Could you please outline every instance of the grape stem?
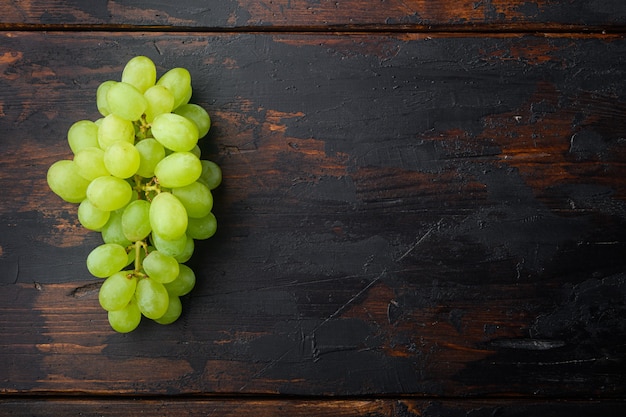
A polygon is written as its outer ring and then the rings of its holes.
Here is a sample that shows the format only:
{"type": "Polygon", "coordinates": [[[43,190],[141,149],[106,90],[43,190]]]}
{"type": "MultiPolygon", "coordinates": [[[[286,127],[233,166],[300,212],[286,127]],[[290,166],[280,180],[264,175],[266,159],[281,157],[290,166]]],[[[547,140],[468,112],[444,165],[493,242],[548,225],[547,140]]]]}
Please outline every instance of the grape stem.
{"type": "Polygon", "coordinates": [[[143,276],[143,273],[141,273],[142,264],[141,259],[141,250],[143,249],[147,252],[147,245],[145,241],[137,241],[134,243],[135,255],[134,268],[133,275],[136,276],[143,276]]]}
{"type": "Polygon", "coordinates": [[[147,122],[146,118],[146,114],[143,114],[139,120],[135,122],[135,125],[137,125],[138,129],[136,136],[139,140],[148,138],[148,132],[151,127],[151,124],[147,122]]]}
{"type": "Polygon", "coordinates": [[[156,176],[152,178],[152,179],[142,186],[145,196],[146,200],[151,202],[152,200],[150,193],[153,192],[158,195],[162,190],[160,185],[156,176]]]}
{"type": "Polygon", "coordinates": [[[137,199],[144,199],[148,201],[152,201],[151,193],[158,194],[162,191],[159,183],[157,178],[153,177],[146,182],[143,181],[148,179],[143,177],[139,175],[134,175],[134,185],[133,189],[137,191],[137,199]]]}

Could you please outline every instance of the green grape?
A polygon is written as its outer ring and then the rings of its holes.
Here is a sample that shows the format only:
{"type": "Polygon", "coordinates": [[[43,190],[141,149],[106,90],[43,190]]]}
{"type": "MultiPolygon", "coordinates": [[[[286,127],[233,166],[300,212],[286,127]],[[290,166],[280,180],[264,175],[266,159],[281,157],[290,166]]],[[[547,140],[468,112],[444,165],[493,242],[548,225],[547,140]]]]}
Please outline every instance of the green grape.
{"type": "Polygon", "coordinates": [[[169,295],[168,307],[165,313],[159,318],[154,321],[164,325],[170,324],[176,321],[180,316],[182,312],[182,304],[179,298],[180,297],[169,295]]]}
{"type": "Polygon", "coordinates": [[[111,112],[109,109],[107,99],[107,94],[110,87],[116,83],[116,81],[108,80],[99,85],[98,89],[97,87],[96,98],[97,106],[98,110],[102,116],[108,116],[111,112]]]}
{"type": "Polygon", "coordinates": [[[140,154],[133,144],[123,141],[118,141],[111,144],[104,152],[103,158],[105,167],[113,176],[124,179],[131,177],[136,173],[140,165],[140,154]]]}
{"type": "Polygon", "coordinates": [[[99,300],[101,307],[108,311],[114,311],[122,309],[128,305],[134,294],[138,285],[137,284],[137,279],[132,276],[132,271],[119,271],[108,277],[103,283],[99,292],[99,300]]]}
{"type": "Polygon", "coordinates": [[[201,157],[201,151],[200,147],[196,144],[193,149],[189,151],[196,156],[196,157],[200,159],[201,157]]]}
{"type": "Polygon", "coordinates": [[[192,91],[191,84],[186,91],[181,101],[180,105],[176,106],[175,109],[181,106],[182,105],[187,104],[190,100],[192,96],[192,91]]]}
{"type": "Polygon", "coordinates": [[[173,281],[179,275],[179,263],[172,257],[155,250],[149,253],[145,258],[142,263],[145,273],[152,279],[161,283],[165,283],[173,281]]]}
{"type": "Polygon", "coordinates": [[[156,84],[168,88],[175,98],[174,109],[188,102],[191,96],[191,76],[188,70],[184,68],[173,68],[162,75],[156,84]]]}
{"type": "Polygon", "coordinates": [[[147,102],[146,115],[146,121],[150,123],[154,120],[155,117],[161,114],[170,113],[173,109],[175,99],[172,93],[165,87],[161,85],[154,85],[144,92],[144,96],[147,102]]]}
{"type": "Polygon", "coordinates": [[[186,233],[193,239],[202,240],[207,239],[213,236],[217,229],[217,222],[216,218],[213,213],[209,213],[208,215],[202,218],[188,218],[188,225],[186,233]]]}
{"type": "Polygon", "coordinates": [[[73,153],[76,154],[81,150],[88,147],[98,147],[98,142],[97,138],[98,126],[94,122],[87,120],[82,120],[74,123],[69,129],[67,135],[68,144],[73,153]]]}
{"type": "Polygon", "coordinates": [[[110,173],[105,165],[104,156],[104,151],[98,147],[85,147],[75,154],[74,161],[78,169],[79,174],[84,178],[90,181],[98,177],[111,175],[110,173]]]}
{"type": "Polygon", "coordinates": [[[80,223],[87,229],[95,231],[100,231],[107,223],[110,217],[110,211],[103,211],[97,208],[87,199],[84,199],[80,204],[77,211],[77,215],[80,223]]]}
{"type": "Polygon", "coordinates": [[[180,238],[173,240],[168,240],[164,239],[156,233],[153,232],[151,235],[151,240],[155,248],[160,252],[175,258],[182,253],[185,249],[187,242],[188,237],[184,233],[180,238]]]}
{"type": "Polygon", "coordinates": [[[47,172],[47,181],[48,185],[52,191],[64,200],[71,203],[80,203],[85,198],[87,189],[90,184],[88,180],[84,178],[79,174],[79,170],[74,161],[66,160],[59,160],[51,165],[47,172]]]}
{"type": "Polygon", "coordinates": [[[86,195],[92,204],[103,211],[113,211],[124,207],[131,199],[133,192],[129,183],[119,178],[111,176],[105,176],[94,179],[87,188],[86,195]]]}
{"type": "Polygon", "coordinates": [[[211,120],[209,115],[205,109],[200,106],[196,104],[187,103],[179,106],[175,109],[174,113],[182,116],[190,120],[195,124],[198,129],[199,134],[199,138],[203,138],[207,134],[210,129],[211,124],[211,120]]]}
{"type": "Polygon", "coordinates": [[[133,296],[130,301],[126,306],[121,309],[112,311],[108,311],[108,320],[112,328],[119,333],[127,333],[136,329],[140,323],[141,319],[141,313],[133,296]]]}
{"type": "Polygon", "coordinates": [[[169,192],[161,192],[153,199],[150,208],[150,222],[153,232],[167,240],[175,240],[184,235],[187,228],[188,221],[188,217],[184,207],[180,201],[169,192]]]}
{"type": "Polygon", "coordinates": [[[127,248],[129,246],[133,243],[128,239],[126,238],[123,232],[122,221],[123,211],[116,211],[110,212],[109,220],[103,228],[102,226],[101,232],[104,243],[115,243],[127,248]]]}
{"type": "Polygon", "coordinates": [[[183,152],[190,151],[197,144],[198,138],[198,129],[192,121],[182,116],[172,113],[164,113],[155,117],[151,125],[151,130],[153,137],[165,147],[176,152],[183,152]]]}
{"type": "Polygon", "coordinates": [[[189,217],[199,218],[204,217],[211,212],[213,205],[213,198],[210,190],[206,186],[197,181],[186,186],[172,189],[172,194],[178,198],[184,206],[189,217]]]}
{"type": "Polygon", "coordinates": [[[194,252],[195,246],[194,239],[185,234],[186,239],[185,246],[181,252],[173,257],[180,263],[186,262],[191,259],[194,252]]]}
{"type": "Polygon", "coordinates": [[[222,172],[219,166],[214,162],[206,160],[202,160],[201,163],[202,167],[202,171],[200,177],[198,178],[198,182],[201,182],[211,190],[215,189],[221,184],[222,178],[222,172]]]}
{"type": "Polygon", "coordinates": [[[112,114],[114,114],[126,120],[133,121],[139,120],[145,111],[148,103],[142,93],[133,86],[124,82],[117,82],[109,87],[106,95],[108,107],[112,114]]]}
{"type": "Polygon", "coordinates": [[[127,62],[122,72],[121,81],[129,84],[135,87],[140,93],[144,93],[148,89],[154,85],[156,81],[156,67],[153,61],[149,58],[145,56],[136,56],[127,62]]]}
{"type": "Polygon", "coordinates": [[[165,150],[163,146],[153,138],[147,138],[149,139],[144,139],[138,142],[135,146],[140,156],[140,164],[137,170],[137,174],[145,178],[150,178],[154,176],[154,170],[156,166],[165,156],[165,150]]]}
{"type": "Polygon", "coordinates": [[[144,200],[135,200],[128,204],[125,208],[122,215],[122,229],[124,236],[132,242],[144,240],[151,233],[151,228],[149,219],[150,203],[144,200]]]}
{"type": "Polygon", "coordinates": [[[164,284],[167,291],[170,295],[177,296],[179,297],[187,294],[194,288],[196,281],[195,274],[191,268],[183,264],[179,264],[179,274],[175,280],[171,282],[164,284]]]}
{"type": "Polygon", "coordinates": [[[174,152],[160,161],[155,168],[155,174],[161,186],[167,188],[177,188],[186,186],[196,181],[199,177],[202,171],[202,165],[200,161],[196,156],[189,152],[174,152]]]}
{"type": "Polygon", "coordinates": [[[124,119],[114,114],[108,114],[102,121],[98,130],[98,144],[101,149],[105,150],[112,144],[118,141],[123,141],[134,144],[135,138],[135,129],[132,122],[124,119]]]}
{"type": "Polygon", "coordinates": [[[87,268],[91,274],[99,278],[105,278],[119,271],[127,265],[127,252],[122,245],[105,243],[93,249],[88,256],[86,262],[87,268]]]}
{"type": "Polygon", "coordinates": [[[162,283],[157,282],[149,278],[144,278],[139,280],[136,286],[135,295],[138,307],[142,314],[148,318],[153,319],[157,319],[164,315],[167,310],[169,302],[169,297],[167,291],[162,283]]]}

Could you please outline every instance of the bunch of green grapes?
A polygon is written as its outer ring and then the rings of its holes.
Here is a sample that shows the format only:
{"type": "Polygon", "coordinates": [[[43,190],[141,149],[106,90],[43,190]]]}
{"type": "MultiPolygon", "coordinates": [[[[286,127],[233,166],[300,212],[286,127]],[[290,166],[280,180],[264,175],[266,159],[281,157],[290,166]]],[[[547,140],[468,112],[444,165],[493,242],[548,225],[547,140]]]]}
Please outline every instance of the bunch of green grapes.
{"type": "Polygon", "coordinates": [[[218,165],[211,161],[201,159],[198,140],[206,135],[211,125],[210,116],[201,106],[189,103],[192,93],[190,72],[183,68],[172,68],[158,79],[155,63],[145,56],[137,56],[130,60],[123,69],[120,81],[107,80],[98,87],[96,95],[97,107],[103,117],[95,121],[81,120],[71,125],[67,137],[74,159],[56,161],[47,171],[47,181],[51,190],[65,201],[78,204],[78,220],[87,229],[100,232],[104,243],[92,250],[86,260],[88,271],[96,277],[105,279],[99,291],[99,303],[108,313],[108,320],[113,329],[122,333],[130,332],[138,326],[143,316],[162,324],[168,324],[177,320],[182,310],[180,297],[190,292],[196,281],[195,273],[184,263],[193,255],[195,239],[207,239],[217,231],[216,219],[212,212],[213,202],[212,190],[221,183],[222,174],[218,165]]]}

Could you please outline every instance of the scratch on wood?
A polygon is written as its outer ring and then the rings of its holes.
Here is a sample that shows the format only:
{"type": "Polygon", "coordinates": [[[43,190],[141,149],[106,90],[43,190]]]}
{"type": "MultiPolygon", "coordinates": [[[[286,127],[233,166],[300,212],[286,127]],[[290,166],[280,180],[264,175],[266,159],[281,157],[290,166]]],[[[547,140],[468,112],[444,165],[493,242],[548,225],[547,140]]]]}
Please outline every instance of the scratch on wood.
{"type": "Polygon", "coordinates": [[[162,55],[162,53],[158,46],[156,42],[153,42],[153,44],[155,48],[159,55],[162,55]]]}
{"type": "Polygon", "coordinates": [[[530,365],[545,366],[564,365],[575,364],[588,363],[612,359],[609,357],[601,357],[597,358],[575,359],[559,361],[545,362],[517,362],[516,365],[530,365]]]}
{"type": "Polygon", "coordinates": [[[20,256],[17,257],[17,261],[15,264],[15,277],[13,283],[14,284],[16,284],[17,283],[19,279],[20,269],[20,256]]]}
{"type": "Polygon", "coordinates": [[[397,262],[399,262],[405,258],[407,256],[427,238],[433,231],[434,230],[439,227],[443,220],[444,219],[441,219],[433,226],[423,235],[401,256],[397,260],[397,262]]]}
{"type": "Polygon", "coordinates": [[[559,340],[549,340],[527,339],[509,339],[505,340],[496,340],[491,343],[491,345],[498,347],[513,349],[536,350],[547,350],[561,347],[565,346],[566,342],[559,340]]]}
{"type": "Polygon", "coordinates": [[[294,348],[289,348],[282,354],[277,358],[271,361],[264,367],[255,374],[253,376],[250,380],[250,381],[245,383],[244,385],[239,388],[239,391],[243,391],[249,384],[249,382],[256,378],[258,378],[262,376],[266,371],[270,369],[278,363],[287,355],[294,350],[292,349],[294,348]]]}
{"type": "Polygon", "coordinates": [[[351,304],[370,288],[382,278],[386,274],[387,270],[385,269],[366,286],[362,289],[355,295],[342,305],[333,313],[328,317],[321,323],[314,328],[311,333],[312,334],[329,321],[336,317],[347,307],[351,304]]]}

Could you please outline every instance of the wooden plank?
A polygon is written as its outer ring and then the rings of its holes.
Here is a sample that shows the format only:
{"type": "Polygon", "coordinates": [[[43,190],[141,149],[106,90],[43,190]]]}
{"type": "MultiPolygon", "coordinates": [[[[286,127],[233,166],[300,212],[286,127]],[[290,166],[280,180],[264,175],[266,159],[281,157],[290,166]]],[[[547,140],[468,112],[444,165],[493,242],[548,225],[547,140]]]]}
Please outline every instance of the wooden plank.
{"type": "Polygon", "coordinates": [[[486,1],[466,0],[451,1],[437,0],[394,0],[365,2],[358,0],[328,1],[304,0],[225,0],[218,2],[200,2],[192,0],[183,0],[173,3],[151,0],[135,0],[120,2],[52,2],[44,0],[36,0],[25,2],[3,2],[0,6],[0,14],[3,25],[61,25],[65,27],[93,25],[171,26],[189,28],[290,28],[295,29],[300,28],[343,26],[358,27],[382,25],[388,27],[429,29],[435,27],[474,27],[478,25],[496,25],[501,30],[507,27],[522,31],[535,30],[539,27],[563,28],[570,25],[583,26],[582,30],[609,29],[614,26],[623,26],[626,22],[626,8],[622,0],[605,0],[600,7],[597,3],[580,0],[490,0],[486,1]]]}
{"type": "Polygon", "coordinates": [[[345,400],[307,400],[211,399],[113,399],[102,400],[94,399],[9,400],[0,400],[0,416],[27,415],[36,415],[41,417],[79,415],[86,417],[96,416],[100,417],[117,416],[122,409],[125,416],[191,417],[195,416],[218,415],[226,417],[250,414],[261,417],[266,416],[287,415],[297,417],[304,416],[363,417],[412,417],[467,416],[477,417],[498,415],[504,417],[514,417],[534,415],[547,416],[575,415],[582,414],[591,417],[621,417],[624,405],[624,401],[556,401],[550,402],[515,400],[453,401],[413,400],[409,399],[345,400]]]}
{"type": "Polygon", "coordinates": [[[621,398],[625,395],[626,285],[624,251],[626,244],[625,40],[623,36],[458,36],[319,34],[154,34],[7,32],[0,35],[0,249],[0,392],[7,394],[226,394],[500,396],[621,398]],[[197,287],[184,301],[184,315],[178,323],[165,327],[146,322],[136,332],[122,336],[111,331],[97,303],[97,281],[87,275],[83,260],[100,239],[77,226],[74,206],[63,203],[46,189],[45,171],[54,160],[71,157],[63,136],[73,121],[97,117],[93,94],[99,82],[118,77],[125,60],[140,53],[153,57],[161,71],[177,65],[190,69],[195,87],[193,101],[207,107],[215,124],[202,145],[204,154],[223,166],[225,182],[215,195],[219,234],[199,245],[190,264],[200,277],[197,287]]]}

